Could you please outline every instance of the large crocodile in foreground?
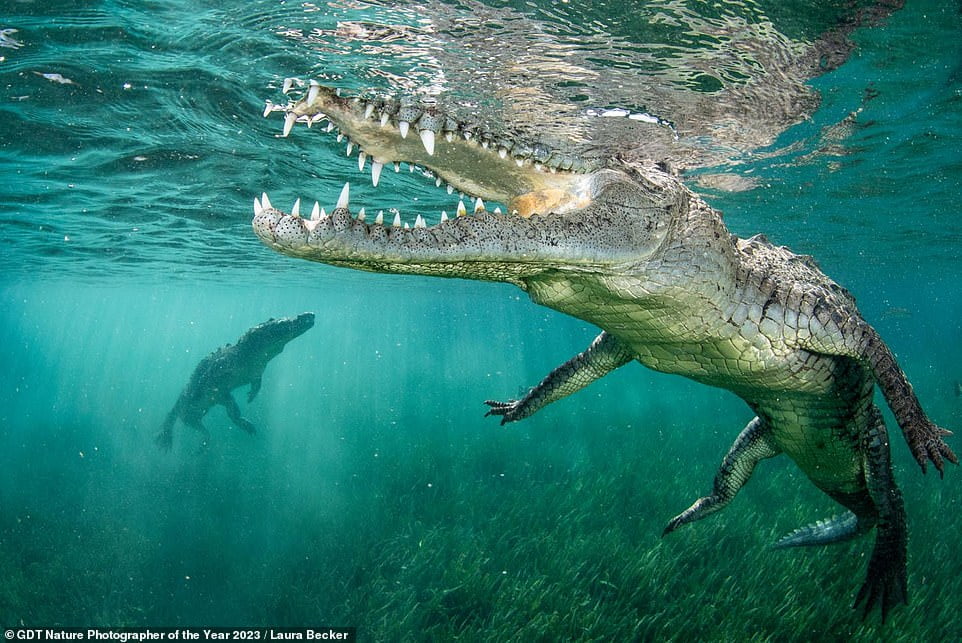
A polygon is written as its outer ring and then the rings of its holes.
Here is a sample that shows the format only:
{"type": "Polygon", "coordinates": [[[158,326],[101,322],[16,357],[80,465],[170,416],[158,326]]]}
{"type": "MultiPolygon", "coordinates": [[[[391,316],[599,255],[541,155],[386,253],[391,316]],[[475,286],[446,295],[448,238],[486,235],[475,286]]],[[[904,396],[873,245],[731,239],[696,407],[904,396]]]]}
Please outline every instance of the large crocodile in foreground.
{"type": "Polygon", "coordinates": [[[251,434],[255,432],[255,426],[242,416],[240,409],[230,391],[245,385],[250,386],[247,398],[248,403],[254,400],[261,387],[263,373],[269,361],[281,353],[288,343],[314,326],[314,313],[306,312],[291,318],[271,319],[251,328],[233,345],[229,344],[214,351],[198,363],[188,383],[169,412],[156,439],[159,446],[168,450],[172,445],[173,427],[178,419],[197,430],[203,435],[205,445],[210,435],[201,421],[212,407],[219,404],[225,407],[228,416],[237,427],[251,434]]]}
{"type": "Polygon", "coordinates": [[[942,437],[951,434],[929,420],[895,358],[874,329],[862,319],[850,294],[820,271],[812,259],[773,245],[760,236],[744,239],[731,236],[717,213],[660,164],[619,158],[589,163],[537,144],[487,136],[432,107],[409,101],[341,97],[338,92],[312,82],[302,98],[285,106],[267,106],[285,113],[284,135],[299,121],[348,137],[348,151],[359,149],[360,168],[370,159],[375,186],[384,165],[403,160],[429,169],[441,180],[478,199],[471,213],[465,208],[431,226],[420,214],[411,228],[395,215],[393,223],[350,211],[348,185],[330,214],[315,206],[309,218],[300,217],[298,201],[289,215],[275,208],[266,195],[254,202],[253,229],[265,244],[285,255],[368,271],[442,276],[509,282],[523,289],[536,302],[595,324],[603,331],[585,351],[557,368],[520,400],[486,403],[502,423],[520,420],[633,360],[659,371],[678,374],[732,391],[746,401],[756,415],[736,439],[718,471],[712,492],[670,521],[665,533],[719,510],[732,500],[759,461],[785,452],[818,487],[849,510],[842,517],[812,524],[780,540],[780,546],[815,545],[845,540],[876,528],[875,544],[855,606],[880,607],[883,619],[892,606],[906,601],[906,516],[890,463],[889,440],[872,392],[878,384],[923,472],[929,459],[942,474],[944,460],[959,461],[942,437]],[[509,214],[488,210],[481,199],[506,203],[509,214]]]}

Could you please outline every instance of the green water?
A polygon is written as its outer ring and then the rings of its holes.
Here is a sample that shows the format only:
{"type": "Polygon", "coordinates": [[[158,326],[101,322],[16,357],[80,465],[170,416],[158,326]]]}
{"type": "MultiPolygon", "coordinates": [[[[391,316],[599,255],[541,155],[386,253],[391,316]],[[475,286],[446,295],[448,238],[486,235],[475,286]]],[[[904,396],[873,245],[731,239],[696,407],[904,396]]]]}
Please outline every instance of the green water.
{"type": "MultiPolygon", "coordinates": [[[[281,140],[279,119],[261,119],[264,98],[279,100],[283,77],[318,75],[351,89],[387,83],[378,69],[425,83],[438,76],[429,46],[418,57],[326,36],[343,20],[424,26],[429,18],[405,3],[9,2],[0,7],[0,24],[20,46],[0,49],[0,626],[355,625],[362,640],[634,640],[951,640],[960,638],[960,472],[951,466],[944,480],[920,474],[900,437],[893,438],[893,458],[909,516],[909,606],[896,610],[884,626],[849,609],[864,572],[872,538],[818,550],[770,551],[767,546],[788,531],[839,510],[784,458],[765,462],[730,508],[661,540],[664,523],[709,489],[717,464],[752,412],[731,394],[630,365],[524,421],[504,428],[484,415],[486,399],[511,399],[590,343],[598,330],[533,304],[510,285],[360,273],[287,259],[263,247],[250,230],[251,202],[265,188],[285,204],[307,194],[332,204],[343,181],[352,180],[352,199],[410,214],[451,209],[456,201],[416,174],[385,174],[377,191],[358,179],[355,162],[315,131],[281,140]],[[219,406],[206,417],[211,445],[180,424],[170,454],[157,450],[152,439],[200,358],[266,318],[315,311],[317,324],[268,365],[259,398],[241,407],[259,431],[251,437],[233,427],[219,406]]],[[[856,49],[845,65],[812,81],[823,101],[819,110],[759,154],[724,170],[757,180],[755,190],[706,193],[738,235],[757,232],[817,258],[825,271],[857,295],[862,312],[894,349],[930,416],[947,428],[961,429],[962,233],[958,202],[962,187],[962,20],[957,3],[912,2],[880,27],[855,32],[856,49]],[[861,105],[854,128],[830,129],[861,105]]],[[[515,19],[536,37],[591,43],[598,66],[632,77],[659,72],[637,53],[671,34],[652,27],[650,4],[628,14],[607,3],[489,3],[485,6],[507,31],[515,19]],[[604,49],[605,33],[634,47],[604,49]]],[[[767,15],[790,37],[812,37],[828,18],[803,4],[750,5],[752,16],[767,15]]],[[[440,3],[465,19],[443,33],[463,36],[479,3],[440,3]]],[[[573,83],[570,101],[602,100],[603,84],[573,83]]]]}

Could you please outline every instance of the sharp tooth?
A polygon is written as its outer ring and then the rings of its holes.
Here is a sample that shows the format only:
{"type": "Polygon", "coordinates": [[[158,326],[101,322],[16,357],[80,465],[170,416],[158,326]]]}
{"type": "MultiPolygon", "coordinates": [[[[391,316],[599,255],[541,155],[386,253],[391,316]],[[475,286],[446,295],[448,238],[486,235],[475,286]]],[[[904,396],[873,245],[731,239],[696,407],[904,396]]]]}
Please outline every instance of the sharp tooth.
{"type": "Polygon", "coordinates": [[[400,133],[402,139],[406,138],[409,128],[409,121],[399,121],[398,126],[400,133]]]}
{"type": "Polygon", "coordinates": [[[356,218],[358,222],[362,222],[364,221],[366,217],[366,213],[365,208],[362,207],[359,212],[356,218]]]}
{"type": "Polygon", "coordinates": [[[375,160],[376,161],[372,161],[371,172],[372,182],[373,186],[377,186],[379,181],[380,175],[384,164],[375,160]]]}
{"type": "Polygon", "coordinates": [[[471,140],[472,136],[472,133],[467,131],[463,133],[465,140],[471,140]]]}
{"type": "Polygon", "coordinates": [[[415,224],[414,227],[417,228],[427,228],[426,223],[422,216],[419,213],[416,218],[415,224]]]}
{"type": "Polygon", "coordinates": [[[478,198],[476,201],[474,211],[475,213],[486,210],[485,209],[484,204],[481,198],[478,198]]]}
{"type": "Polygon", "coordinates": [[[291,90],[294,84],[294,78],[285,78],[283,82],[282,93],[287,94],[291,90]]]}
{"type": "Polygon", "coordinates": [[[448,143],[453,142],[454,136],[453,132],[449,131],[445,133],[445,138],[448,143]]]}
{"type": "Polygon", "coordinates": [[[335,129],[335,125],[331,120],[326,127],[325,132],[329,133],[333,131],[335,129]]]}
{"type": "Polygon", "coordinates": [[[341,89],[342,88],[339,87],[335,88],[335,95],[338,97],[342,96],[341,95],[341,89]]]}
{"type": "Polygon", "coordinates": [[[515,161],[518,167],[522,167],[524,164],[524,159],[519,157],[515,159],[515,161]]]}
{"type": "Polygon", "coordinates": [[[324,208],[320,208],[319,215],[319,219],[323,219],[328,217],[328,216],[324,208]]]}
{"type": "Polygon", "coordinates": [[[467,213],[465,206],[463,202],[464,201],[459,201],[459,203],[457,207],[456,215],[460,217],[466,215],[467,213]]]}
{"type": "Polygon", "coordinates": [[[297,198],[292,207],[291,211],[291,215],[298,217],[300,216],[300,198],[297,198]]]}
{"type": "Polygon", "coordinates": [[[353,142],[349,140],[347,144],[346,151],[346,155],[349,156],[352,154],[353,150],[353,142]]]}
{"type": "Polygon", "coordinates": [[[268,196],[265,191],[263,194],[262,192],[262,198],[261,202],[264,209],[272,209],[272,206],[268,198],[268,196]]]}
{"type": "Polygon", "coordinates": [[[452,194],[454,189],[453,185],[449,184],[448,184],[446,188],[446,190],[448,194],[452,194]]]}
{"type": "Polygon", "coordinates": [[[383,211],[379,211],[375,219],[375,224],[379,225],[383,225],[383,211]]]}
{"type": "Polygon", "coordinates": [[[358,170],[363,171],[367,156],[367,154],[361,149],[358,156],[358,170]]]}
{"type": "Polygon", "coordinates": [[[401,225],[401,220],[399,212],[398,211],[395,215],[392,225],[394,227],[400,227],[401,225]]]}
{"type": "Polygon", "coordinates": [[[321,216],[319,203],[316,201],[311,211],[310,218],[313,222],[319,220],[321,216]]]}
{"type": "Polygon", "coordinates": [[[437,177],[435,182],[436,186],[436,187],[440,187],[442,184],[442,179],[439,177],[437,177]]]}
{"type": "Polygon", "coordinates": [[[349,183],[345,183],[343,187],[335,207],[335,209],[344,208],[348,208],[349,202],[349,183]]]}
{"type": "Polygon", "coordinates": [[[444,222],[449,220],[449,218],[446,212],[447,211],[442,211],[441,214],[441,222],[444,222]]]}
{"type": "Polygon", "coordinates": [[[415,169],[415,164],[411,163],[408,164],[409,173],[413,173],[415,169]]]}
{"type": "Polygon", "coordinates": [[[341,133],[339,132],[336,137],[336,142],[338,143],[342,142],[344,137],[343,133],[341,133]]]}
{"type": "Polygon", "coordinates": [[[255,216],[259,215],[263,211],[263,207],[261,204],[260,200],[256,197],[254,197],[254,212],[255,216]]]}
{"type": "Polygon", "coordinates": [[[495,208],[494,213],[494,214],[499,215],[503,214],[502,213],[500,206],[499,206],[495,208]]]}
{"type": "Polygon", "coordinates": [[[405,230],[406,230],[410,229],[410,225],[406,222],[404,222],[404,226],[403,226],[405,230]]]}
{"type": "Polygon", "coordinates": [[[488,149],[489,145],[489,142],[486,140],[482,140],[481,143],[483,149],[488,149]]]}
{"type": "Polygon", "coordinates": [[[393,163],[394,171],[397,172],[395,173],[400,172],[400,163],[396,161],[393,163]]]}
{"type": "Polygon", "coordinates": [[[283,136],[286,137],[288,136],[293,126],[296,121],[297,117],[293,112],[288,112],[285,119],[283,130],[283,136]]]}
{"type": "Polygon", "coordinates": [[[269,99],[266,101],[266,105],[264,110],[263,115],[266,118],[273,110],[273,103],[269,99]]]}
{"type": "Polygon", "coordinates": [[[389,114],[386,112],[382,112],[381,116],[380,117],[380,126],[383,127],[388,123],[389,119],[389,114]]]}
{"type": "Polygon", "coordinates": [[[369,119],[373,113],[374,109],[374,104],[369,102],[365,108],[364,119],[369,119]]]}
{"type": "Polygon", "coordinates": [[[432,130],[424,129],[419,131],[419,134],[425,149],[429,155],[433,155],[435,147],[435,134],[432,130]]]}
{"type": "Polygon", "coordinates": [[[507,149],[501,146],[498,150],[498,154],[501,159],[502,159],[506,158],[507,154],[507,149]]]}
{"type": "Polygon", "coordinates": [[[319,84],[315,81],[311,79],[309,90],[307,96],[307,105],[311,106],[315,103],[319,93],[319,84]]]}

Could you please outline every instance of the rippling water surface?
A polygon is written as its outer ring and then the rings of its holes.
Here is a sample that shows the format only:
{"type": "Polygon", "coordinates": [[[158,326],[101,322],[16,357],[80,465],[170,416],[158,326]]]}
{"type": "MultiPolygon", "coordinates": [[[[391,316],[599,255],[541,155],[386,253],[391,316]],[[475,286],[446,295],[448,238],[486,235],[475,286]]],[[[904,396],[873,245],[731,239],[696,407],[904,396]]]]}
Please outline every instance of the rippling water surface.
{"type": "Polygon", "coordinates": [[[960,473],[953,467],[944,481],[920,476],[899,438],[892,446],[909,513],[911,605],[885,626],[863,623],[848,609],[869,541],[816,552],[771,552],[764,548],[778,535],[836,510],[786,461],[765,467],[728,511],[676,539],[658,540],[663,523],[709,485],[720,457],[749,417],[749,409],[722,392],[631,366],[508,430],[483,417],[483,399],[515,396],[590,342],[597,330],[534,305],[507,285],[372,275],[287,259],[260,245],[250,228],[253,197],[266,191],[284,207],[300,196],[331,208],[345,180],[352,183],[352,203],[435,220],[458,201],[418,172],[385,173],[376,190],[331,135],[299,126],[285,139],[278,114],[263,118],[264,101],[283,102],[284,78],[316,79],[354,93],[420,96],[441,102],[461,117],[588,153],[669,157],[739,235],[759,233],[818,259],[825,271],[854,292],[864,313],[895,349],[929,413],[943,426],[961,429],[962,298],[962,20],[958,3],[922,1],[887,14],[865,2],[578,2],[461,1],[15,2],[0,7],[0,596],[0,625],[352,624],[371,639],[523,634],[549,637],[801,640],[845,637],[921,640],[961,633],[948,601],[960,592],[957,558],[960,473]],[[199,453],[199,437],[179,427],[172,454],[157,452],[151,438],[199,359],[262,320],[305,310],[318,314],[318,324],[270,364],[259,399],[242,408],[260,430],[253,438],[235,431],[219,408],[207,416],[213,444],[199,453]],[[657,117],[662,125],[598,115],[617,108],[657,117]]]}
{"type": "MultiPolygon", "coordinates": [[[[742,208],[742,199],[719,199],[718,206],[746,218],[739,232],[772,231],[817,209],[811,231],[786,239],[829,254],[840,250],[819,236],[822,223],[843,216],[848,229],[867,224],[909,256],[919,249],[903,246],[908,231],[929,256],[948,260],[960,235],[957,222],[944,211],[959,180],[952,141],[958,138],[957,16],[946,8],[915,12],[884,31],[856,33],[855,41],[869,44],[844,68],[798,90],[794,81],[771,85],[781,91],[741,113],[703,115],[719,99],[718,88],[768,83],[766,67],[781,74],[811,57],[808,46],[835,17],[828,9],[797,8],[725,5],[706,16],[682,2],[635,4],[579,3],[435,3],[326,3],[90,3],[83,9],[69,3],[13,3],[1,27],[14,30],[1,50],[4,93],[2,108],[5,226],[11,273],[68,272],[81,276],[127,273],[152,276],[277,266],[277,259],[259,248],[246,228],[250,198],[263,190],[332,201],[350,164],[319,134],[278,141],[280,122],[259,116],[265,98],[283,99],[278,90],[285,76],[315,77],[348,89],[439,94],[462,106],[547,136],[557,129],[580,140],[611,139],[613,130],[621,147],[644,145],[646,131],[628,120],[585,118],[586,109],[621,107],[646,111],[676,123],[686,138],[733,129],[729,161],[738,161],[739,175],[776,187],[752,192],[760,205],[742,208]],[[823,111],[785,135],[795,146],[774,155],[747,148],[792,123],[763,123],[789,86],[805,107],[821,92],[823,111]],[[805,189],[829,176],[853,204],[833,213],[838,199],[813,204],[826,190],[805,189]],[[916,208],[867,207],[860,196],[899,200],[908,181],[916,208]],[[866,94],[875,96],[852,123],[830,128],[860,106],[866,94]],[[928,25],[924,37],[914,32],[915,19],[928,25]],[[786,194],[804,201],[786,203],[786,194]]],[[[406,198],[377,194],[374,202],[417,211],[417,199],[443,203],[426,181],[393,182],[406,198]]]]}

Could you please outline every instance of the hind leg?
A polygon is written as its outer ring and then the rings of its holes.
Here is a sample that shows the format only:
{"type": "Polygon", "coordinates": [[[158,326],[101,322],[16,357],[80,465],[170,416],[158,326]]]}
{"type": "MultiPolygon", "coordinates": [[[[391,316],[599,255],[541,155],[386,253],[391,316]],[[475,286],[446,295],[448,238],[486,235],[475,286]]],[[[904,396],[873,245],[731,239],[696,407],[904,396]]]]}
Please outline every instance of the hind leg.
{"type": "Polygon", "coordinates": [[[671,520],[663,531],[663,536],[673,531],[681,525],[701,519],[725,507],[733,498],[750,477],[756,464],[761,460],[775,456],[781,452],[771,439],[769,425],[756,416],[739,435],[726,455],[715,477],[712,495],[700,498],[689,508],[671,520]]]}
{"type": "Polygon", "coordinates": [[[176,406],[168,413],[162,426],[161,430],[155,438],[155,443],[163,450],[169,451],[172,446],[173,428],[178,416],[178,407],[176,406]]]}
{"type": "Polygon", "coordinates": [[[868,567],[866,581],[859,590],[853,608],[865,601],[864,616],[868,614],[875,605],[880,605],[883,623],[889,610],[900,603],[907,604],[907,573],[906,569],[907,533],[906,520],[902,496],[897,486],[891,469],[888,434],[880,411],[873,405],[871,412],[870,427],[863,437],[862,443],[865,461],[866,486],[878,512],[876,539],[868,567]]]}
{"type": "Polygon", "coordinates": [[[201,446],[206,448],[209,444],[210,435],[206,427],[202,422],[201,417],[191,416],[192,417],[183,418],[184,423],[194,429],[203,436],[201,446]]]}

